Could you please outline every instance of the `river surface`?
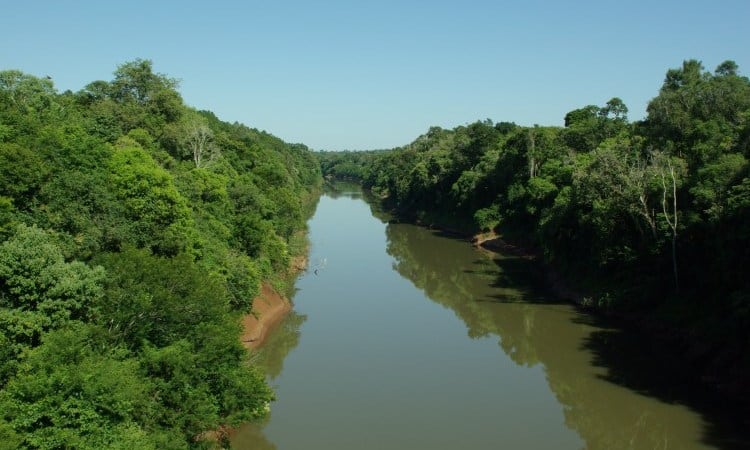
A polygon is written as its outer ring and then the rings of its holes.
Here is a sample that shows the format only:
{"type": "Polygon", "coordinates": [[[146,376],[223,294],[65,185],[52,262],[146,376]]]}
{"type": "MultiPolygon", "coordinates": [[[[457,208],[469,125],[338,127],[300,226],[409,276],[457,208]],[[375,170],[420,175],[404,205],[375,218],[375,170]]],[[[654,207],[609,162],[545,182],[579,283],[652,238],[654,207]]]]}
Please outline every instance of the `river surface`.
{"type": "Polygon", "coordinates": [[[359,190],[354,189],[324,194],[309,225],[311,248],[309,269],[297,280],[294,309],[254,358],[265,370],[278,396],[265,423],[243,426],[231,441],[234,449],[413,449],[688,449],[741,448],[748,443],[735,428],[696,398],[693,390],[680,384],[680,370],[669,358],[651,351],[650,344],[574,309],[543,290],[538,269],[529,261],[479,250],[464,241],[411,225],[390,223],[375,216],[359,190]]]}

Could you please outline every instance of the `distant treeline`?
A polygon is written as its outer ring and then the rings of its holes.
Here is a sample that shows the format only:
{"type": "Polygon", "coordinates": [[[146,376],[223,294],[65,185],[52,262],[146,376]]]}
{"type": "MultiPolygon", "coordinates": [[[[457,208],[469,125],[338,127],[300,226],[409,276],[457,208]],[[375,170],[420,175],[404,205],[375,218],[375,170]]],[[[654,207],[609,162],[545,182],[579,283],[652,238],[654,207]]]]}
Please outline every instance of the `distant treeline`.
{"type": "Polygon", "coordinates": [[[250,365],[239,339],[239,316],[249,311],[261,281],[279,279],[286,271],[292,254],[303,250],[301,231],[312,208],[321,179],[318,161],[305,146],[288,144],[269,134],[235,123],[221,122],[212,112],[196,110],[183,104],[176,81],[153,71],[151,61],[137,60],[118,66],[111,81],[94,81],[78,92],[56,92],[52,81],[11,70],[0,72],[0,449],[83,448],[161,449],[203,446],[204,433],[265,415],[273,395],[262,374],[250,365]]]}
{"type": "Polygon", "coordinates": [[[354,152],[320,153],[323,176],[355,179],[383,198],[384,203],[400,216],[424,223],[475,232],[494,230],[516,242],[534,249],[549,263],[589,294],[585,301],[601,308],[658,311],[670,320],[693,327],[698,334],[709,335],[738,358],[729,363],[750,366],[747,350],[750,346],[750,237],[750,80],[738,74],[737,64],[726,60],[711,74],[698,61],[688,60],[678,69],[669,69],[658,95],[650,101],[644,121],[628,122],[626,105],[617,97],[600,106],[585,106],[565,114],[565,127],[525,126],[487,120],[447,130],[435,126],[409,145],[386,152],[354,152]]]}

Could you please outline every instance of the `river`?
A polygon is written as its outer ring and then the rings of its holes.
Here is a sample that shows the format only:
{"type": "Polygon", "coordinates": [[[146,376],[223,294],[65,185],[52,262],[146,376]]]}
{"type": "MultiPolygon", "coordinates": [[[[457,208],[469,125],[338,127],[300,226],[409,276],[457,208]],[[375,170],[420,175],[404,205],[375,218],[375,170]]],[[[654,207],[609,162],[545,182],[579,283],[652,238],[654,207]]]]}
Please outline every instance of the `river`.
{"type": "Polygon", "coordinates": [[[441,233],[406,224],[388,223],[373,212],[359,190],[352,189],[324,194],[309,225],[311,248],[309,269],[297,280],[293,311],[253,358],[264,368],[278,396],[265,423],[243,426],[232,439],[233,449],[501,449],[690,449],[741,448],[748,443],[727,412],[707,405],[693,387],[682,382],[681,370],[674,359],[654,351],[649,342],[581,312],[544,291],[537,266],[525,259],[489,253],[441,233]]]}

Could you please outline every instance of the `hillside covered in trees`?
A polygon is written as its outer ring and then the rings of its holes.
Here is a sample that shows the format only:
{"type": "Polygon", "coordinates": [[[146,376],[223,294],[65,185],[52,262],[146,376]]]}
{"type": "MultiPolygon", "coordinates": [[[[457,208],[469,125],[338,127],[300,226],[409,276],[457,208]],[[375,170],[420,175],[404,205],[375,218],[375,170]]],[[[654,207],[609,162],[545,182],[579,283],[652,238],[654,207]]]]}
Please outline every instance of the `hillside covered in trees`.
{"type": "Polygon", "coordinates": [[[737,374],[750,366],[750,281],[746,275],[750,256],[750,79],[739,74],[737,64],[728,60],[709,73],[698,61],[688,60],[679,68],[668,70],[658,95],[649,102],[646,119],[630,123],[626,105],[617,97],[600,106],[590,105],[568,112],[564,127],[524,126],[487,120],[448,130],[434,127],[407,146],[384,152],[333,152],[320,154],[322,171],[326,177],[359,180],[401,218],[471,233],[493,230],[506,240],[536,253],[582,293],[582,302],[601,309],[645,315],[682,331],[702,344],[695,357],[703,362],[737,374]]]}
{"type": "Polygon", "coordinates": [[[288,144],[271,135],[239,124],[222,122],[210,112],[196,110],[183,103],[175,80],[153,71],[151,61],[137,60],[118,66],[111,81],[94,81],[78,92],[56,92],[53,81],[12,70],[0,71],[0,448],[115,448],[162,449],[201,446],[201,433],[263,416],[273,395],[260,373],[248,364],[246,352],[239,341],[239,316],[248,312],[262,280],[279,280],[285,274],[291,256],[305,248],[301,232],[314,204],[321,178],[318,162],[305,146],[288,144]]]}

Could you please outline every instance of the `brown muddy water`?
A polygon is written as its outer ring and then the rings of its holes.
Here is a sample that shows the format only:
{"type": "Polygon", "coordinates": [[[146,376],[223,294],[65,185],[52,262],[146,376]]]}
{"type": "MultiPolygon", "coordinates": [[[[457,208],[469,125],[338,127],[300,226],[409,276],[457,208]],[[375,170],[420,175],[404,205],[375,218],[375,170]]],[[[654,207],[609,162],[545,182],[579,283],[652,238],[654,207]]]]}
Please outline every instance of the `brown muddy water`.
{"type": "Polygon", "coordinates": [[[674,355],[653,349],[648,341],[590,316],[546,293],[537,268],[524,259],[488,253],[437,232],[406,224],[390,224],[376,217],[358,190],[325,194],[309,224],[312,245],[309,269],[298,279],[293,311],[253,358],[264,367],[277,396],[268,419],[262,424],[247,424],[232,438],[232,448],[240,449],[524,449],[715,449],[746,448],[750,442],[736,415],[703,399],[701,392],[688,383],[674,355]]]}

